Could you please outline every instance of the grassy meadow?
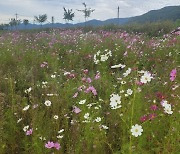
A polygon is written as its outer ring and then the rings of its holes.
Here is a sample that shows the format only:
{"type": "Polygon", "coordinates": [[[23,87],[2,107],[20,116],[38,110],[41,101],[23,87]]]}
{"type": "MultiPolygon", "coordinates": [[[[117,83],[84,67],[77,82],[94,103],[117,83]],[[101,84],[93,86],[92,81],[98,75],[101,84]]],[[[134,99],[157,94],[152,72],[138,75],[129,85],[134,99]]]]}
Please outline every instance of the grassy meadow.
{"type": "Polygon", "coordinates": [[[178,142],[180,138],[179,133],[180,128],[179,124],[180,102],[180,35],[167,33],[159,37],[151,37],[143,33],[130,33],[118,29],[114,31],[100,30],[85,32],[81,29],[53,29],[46,31],[7,31],[0,34],[0,154],[53,154],[160,154],[178,154],[180,150],[178,142]]]}

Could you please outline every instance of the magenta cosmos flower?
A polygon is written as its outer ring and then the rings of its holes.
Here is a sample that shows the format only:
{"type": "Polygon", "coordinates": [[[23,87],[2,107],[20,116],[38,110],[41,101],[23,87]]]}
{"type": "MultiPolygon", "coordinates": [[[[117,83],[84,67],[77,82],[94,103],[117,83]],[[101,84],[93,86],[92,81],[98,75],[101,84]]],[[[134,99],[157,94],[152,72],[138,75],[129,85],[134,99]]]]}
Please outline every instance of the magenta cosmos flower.
{"type": "Polygon", "coordinates": [[[174,81],[176,77],[177,71],[176,69],[173,69],[170,74],[170,80],[173,81],[174,81]]]}
{"type": "Polygon", "coordinates": [[[49,142],[45,144],[45,147],[49,149],[53,148],[54,146],[54,142],[48,141],[49,142]]]}
{"type": "Polygon", "coordinates": [[[78,107],[74,106],[73,111],[73,112],[77,114],[81,112],[81,111],[78,107]]]}
{"type": "Polygon", "coordinates": [[[29,129],[26,133],[27,136],[31,135],[33,131],[33,129],[29,129]]]}
{"type": "Polygon", "coordinates": [[[54,149],[55,147],[58,151],[61,147],[60,145],[57,141],[55,144],[54,142],[54,149]]]}

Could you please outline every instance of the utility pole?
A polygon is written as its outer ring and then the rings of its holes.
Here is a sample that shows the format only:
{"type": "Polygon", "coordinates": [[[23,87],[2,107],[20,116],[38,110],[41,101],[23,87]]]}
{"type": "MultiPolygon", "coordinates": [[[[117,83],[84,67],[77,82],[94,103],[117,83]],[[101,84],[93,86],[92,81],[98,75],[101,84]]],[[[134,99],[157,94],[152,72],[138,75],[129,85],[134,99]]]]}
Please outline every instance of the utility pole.
{"type": "Polygon", "coordinates": [[[18,21],[17,22],[18,19],[18,14],[16,12],[15,17],[15,23],[16,29],[17,31],[17,27],[18,21]]]}
{"type": "Polygon", "coordinates": [[[118,5],[118,25],[119,23],[119,9],[120,9],[118,5]]]}

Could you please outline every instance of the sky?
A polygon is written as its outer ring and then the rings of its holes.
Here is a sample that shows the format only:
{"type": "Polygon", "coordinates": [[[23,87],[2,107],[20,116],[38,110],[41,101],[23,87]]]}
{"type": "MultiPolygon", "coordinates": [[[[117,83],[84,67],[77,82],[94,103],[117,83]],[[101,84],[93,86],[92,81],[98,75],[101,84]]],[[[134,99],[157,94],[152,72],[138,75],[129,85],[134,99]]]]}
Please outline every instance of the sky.
{"type": "Polygon", "coordinates": [[[72,9],[75,13],[74,21],[70,23],[73,23],[84,22],[84,17],[82,12],[78,12],[77,9],[82,9],[84,8],[82,4],[84,2],[86,3],[88,8],[96,9],[95,10],[91,15],[89,19],[89,20],[94,19],[100,20],[104,20],[117,17],[117,9],[119,5],[120,11],[120,18],[129,17],[134,16],[141,15],[151,10],[154,10],[162,8],[166,6],[171,6],[180,5],[180,0],[0,0],[0,23],[8,23],[11,18],[15,18],[15,14],[17,13],[18,14],[17,18],[22,20],[27,19],[32,23],[34,19],[34,16],[37,16],[43,14],[47,14],[48,16],[48,21],[46,22],[51,22],[52,15],[53,17],[54,15],[55,22],[62,23],[66,23],[63,19],[63,13],[64,15],[63,7],[67,8],[68,9],[72,9]]]}

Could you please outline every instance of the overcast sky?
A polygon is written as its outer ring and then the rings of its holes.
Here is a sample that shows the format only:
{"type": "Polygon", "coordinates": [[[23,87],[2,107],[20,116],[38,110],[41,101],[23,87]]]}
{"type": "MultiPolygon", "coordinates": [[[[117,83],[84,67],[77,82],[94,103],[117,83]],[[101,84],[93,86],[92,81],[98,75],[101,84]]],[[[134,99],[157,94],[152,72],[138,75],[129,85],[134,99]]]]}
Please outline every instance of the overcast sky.
{"type": "Polygon", "coordinates": [[[120,18],[135,16],[140,15],[147,12],[151,10],[159,9],[163,7],[168,6],[180,5],[180,0],[0,0],[0,23],[8,23],[10,18],[15,18],[15,14],[18,13],[18,18],[21,19],[29,19],[31,23],[32,22],[34,18],[35,15],[43,14],[47,14],[48,16],[48,21],[51,21],[51,17],[54,16],[56,22],[66,23],[63,19],[63,7],[69,8],[70,9],[72,8],[75,13],[75,17],[73,23],[82,22],[84,21],[83,15],[82,13],[77,11],[77,9],[83,9],[83,7],[82,3],[84,2],[86,3],[88,7],[90,7],[96,11],[91,14],[91,15],[90,19],[94,19],[105,20],[111,18],[116,18],[117,16],[117,8],[119,5],[120,9],[120,18]]]}

